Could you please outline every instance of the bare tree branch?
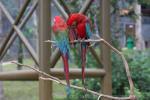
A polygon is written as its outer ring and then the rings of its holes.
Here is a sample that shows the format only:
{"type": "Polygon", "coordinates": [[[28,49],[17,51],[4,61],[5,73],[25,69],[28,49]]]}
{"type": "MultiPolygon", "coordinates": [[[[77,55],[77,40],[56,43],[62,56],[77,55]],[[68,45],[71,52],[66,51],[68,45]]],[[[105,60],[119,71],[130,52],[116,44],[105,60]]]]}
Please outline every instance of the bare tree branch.
{"type": "MultiPolygon", "coordinates": [[[[88,93],[90,93],[99,97],[100,98],[101,97],[117,100],[135,100],[130,97],[132,96],[126,97],[116,97],[103,94],[90,90],[86,88],[73,85],[70,85],[70,87],[76,89],[87,92],[88,93]]],[[[23,66],[27,67],[31,69],[32,69],[40,74],[44,75],[45,76],[49,78],[38,77],[41,79],[55,82],[62,85],[67,86],[67,83],[62,81],[58,78],[50,75],[44,72],[43,72],[36,68],[32,66],[19,63],[15,62],[12,62],[12,63],[23,66]]]]}

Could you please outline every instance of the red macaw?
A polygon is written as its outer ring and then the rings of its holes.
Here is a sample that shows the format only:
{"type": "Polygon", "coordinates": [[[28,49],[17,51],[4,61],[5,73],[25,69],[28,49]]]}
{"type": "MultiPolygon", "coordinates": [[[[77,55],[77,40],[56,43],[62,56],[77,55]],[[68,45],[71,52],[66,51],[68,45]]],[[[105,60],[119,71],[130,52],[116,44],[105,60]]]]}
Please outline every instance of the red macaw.
{"type": "MultiPolygon", "coordinates": [[[[91,30],[91,25],[90,21],[85,15],[77,13],[74,13],[70,15],[67,21],[67,24],[70,30],[70,33],[69,33],[71,37],[75,37],[70,39],[72,39],[71,41],[74,41],[72,40],[77,38],[78,39],[89,39],[92,33],[91,30]]],[[[81,52],[82,64],[81,62],[82,70],[82,83],[84,86],[85,80],[85,73],[86,57],[87,48],[89,44],[90,43],[85,42],[82,42],[81,45],[81,52]]]]}
{"type": "Polygon", "coordinates": [[[52,27],[55,34],[56,45],[59,49],[61,53],[62,58],[64,65],[64,69],[67,85],[69,87],[70,87],[69,76],[69,63],[68,65],[69,51],[70,50],[69,43],[68,35],[68,31],[67,27],[68,28],[66,23],[61,16],[55,16],[54,19],[54,23],[52,27]]]}

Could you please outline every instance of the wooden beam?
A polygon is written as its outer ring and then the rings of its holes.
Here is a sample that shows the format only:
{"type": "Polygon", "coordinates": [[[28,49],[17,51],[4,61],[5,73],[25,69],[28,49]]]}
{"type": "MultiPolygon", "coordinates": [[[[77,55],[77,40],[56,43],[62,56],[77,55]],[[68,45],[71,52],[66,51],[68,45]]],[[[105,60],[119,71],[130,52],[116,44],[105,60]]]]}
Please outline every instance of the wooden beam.
{"type": "MultiPolygon", "coordinates": [[[[101,86],[102,90],[102,93],[109,95],[112,95],[112,74],[111,59],[111,52],[109,48],[110,47],[108,47],[104,44],[102,44],[101,54],[102,62],[104,69],[106,72],[106,74],[102,80],[102,86],[101,84],[102,88],[101,86]]],[[[110,26],[110,16],[111,18],[110,13],[110,0],[101,0],[101,12],[100,10],[101,16],[101,31],[103,39],[104,39],[111,44],[110,42],[111,42],[110,26]]],[[[103,98],[103,100],[111,100],[109,99],[103,98]]]]}
{"type": "Polygon", "coordinates": [[[33,81],[38,80],[38,73],[34,71],[30,70],[23,71],[19,70],[21,71],[15,71],[5,72],[1,72],[0,75],[0,80],[3,81],[28,81],[26,80],[30,81],[33,81]]]}
{"type": "Polygon", "coordinates": [[[60,12],[65,19],[69,18],[68,17],[68,14],[66,12],[57,0],[52,0],[52,1],[56,7],[60,12]]]}
{"type": "Polygon", "coordinates": [[[89,47],[89,49],[91,53],[99,65],[100,66],[102,66],[101,60],[97,53],[96,52],[92,47],[89,47]]]}
{"type": "MultiPolygon", "coordinates": [[[[18,71],[2,72],[0,74],[0,80],[3,81],[37,81],[39,76],[40,75],[36,72],[32,70],[21,70],[23,71],[18,71]]],[[[99,76],[104,77],[105,73],[104,69],[99,69],[87,68],[89,69],[85,69],[85,74],[86,78],[99,78],[99,76]]],[[[65,80],[64,70],[60,68],[51,68],[49,72],[51,75],[63,80],[65,80]]],[[[80,79],[82,78],[81,75],[82,77],[81,69],[75,68],[70,68],[70,79],[78,79],[76,78],[80,79]]]]}
{"type": "MultiPolygon", "coordinates": [[[[40,70],[46,73],[49,73],[49,67],[48,67],[50,63],[48,62],[50,62],[51,50],[51,44],[46,43],[43,41],[51,39],[51,28],[50,30],[51,24],[50,26],[51,22],[51,10],[50,8],[51,4],[51,0],[39,0],[39,66],[40,70]]],[[[51,81],[47,81],[40,79],[39,82],[39,99],[42,100],[52,100],[53,96],[52,98],[52,83],[51,81]]],[[[39,76],[46,77],[42,75],[41,75],[39,76]]]]}
{"type": "Polygon", "coordinates": [[[51,57],[50,64],[50,68],[54,68],[58,60],[60,59],[61,53],[57,47],[55,51],[54,51],[52,56],[51,57]]]}
{"type": "MultiPolygon", "coordinates": [[[[31,0],[26,0],[26,1],[20,11],[19,14],[16,19],[14,23],[15,25],[19,25],[17,24],[21,21],[20,20],[24,14],[25,11],[28,6],[28,4],[29,4],[31,0]]],[[[14,30],[14,28],[12,27],[6,38],[2,44],[0,50],[0,54],[2,54],[3,50],[4,50],[6,45],[10,39],[13,34],[14,30]]]]}
{"type": "Polygon", "coordinates": [[[21,24],[20,23],[19,28],[15,25],[13,25],[14,21],[13,19],[6,9],[0,1],[0,6],[8,18],[8,19],[11,23],[16,32],[17,33],[14,33],[8,42],[8,43],[5,48],[3,52],[0,56],[0,61],[6,53],[8,49],[15,39],[17,35],[21,38],[22,42],[24,43],[27,48],[27,49],[31,55],[36,64],[38,65],[38,61],[35,53],[33,49],[30,45],[29,43],[20,30],[20,28],[22,28],[25,24],[35,9],[37,5],[37,3],[34,4],[33,7],[29,12],[28,14],[27,12],[27,15],[23,20],[21,24]]]}
{"type": "Polygon", "coordinates": [[[67,6],[64,0],[60,0],[60,2],[64,9],[68,15],[72,13],[71,12],[67,6]]]}
{"type": "Polygon", "coordinates": [[[86,0],[86,1],[83,5],[79,12],[80,13],[81,13],[85,14],[91,5],[93,1],[94,0],[86,0]]]}

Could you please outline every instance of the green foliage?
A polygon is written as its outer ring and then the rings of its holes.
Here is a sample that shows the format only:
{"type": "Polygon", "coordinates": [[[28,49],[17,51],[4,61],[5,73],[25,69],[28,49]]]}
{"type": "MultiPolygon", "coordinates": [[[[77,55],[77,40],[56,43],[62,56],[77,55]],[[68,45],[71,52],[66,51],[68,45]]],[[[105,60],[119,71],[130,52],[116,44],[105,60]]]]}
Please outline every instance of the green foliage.
{"type": "MultiPolygon", "coordinates": [[[[143,4],[148,6],[150,6],[150,0],[126,0],[126,2],[129,2],[130,4],[137,1],[139,2],[139,4],[142,4],[143,5],[143,4]]],[[[117,3],[119,0],[111,0],[111,3],[114,4],[117,3]]],[[[120,1],[121,1],[121,0],[120,1]]]]}
{"type": "MultiPolygon", "coordinates": [[[[125,50],[123,52],[127,60],[130,67],[132,78],[134,82],[135,88],[135,93],[139,100],[149,100],[150,98],[150,96],[148,94],[150,93],[150,89],[149,85],[150,81],[150,77],[149,72],[150,74],[150,67],[149,69],[150,63],[149,59],[150,57],[150,50],[141,51],[131,50],[125,50]]],[[[126,76],[125,71],[123,67],[124,67],[121,60],[120,61],[119,57],[113,54],[112,57],[113,75],[113,94],[116,95],[122,95],[120,96],[127,94],[129,90],[129,85],[126,76]]]]}
{"type": "MultiPolygon", "coordinates": [[[[96,100],[97,97],[91,94],[81,91],[73,89],[70,96],[69,100],[96,100]]],[[[89,90],[90,89],[94,91],[97,91],[98,92],[100,88],[100,85],[98,81],[101,81],[99,79],[95,79],[91,78],[92,79],[86,79],[86,84],[87,82],[86,88],[87,86],[89,90]]],[[[78,86],[79,84],[81,87],[82,81],[81,80],[77,79],[75,80],[74,80],[73,84],[78,86]]]]}
{"type": "MultiPolygon", "coordinates": [[[[150,77],[149,72],[150,74],[150,67],[149,69],[150,63],[149,59],[150,57],[150,50],[139,51],[135,50],[124,50],[123,53],[125,56],[128,62],[130,69],[133,81],[134,81],[135,89],[135,95],[137,96],[138,100],[150,100],[150,95],[149,97],[150,91],[150,87],[149,85],[150,81],[150,77]]],[[[113,95],[124,96],[124,95],[129,96],[129,85],[125,71],[125,69],[122,61],[120,57],[116,53],[112,53],[112,71],[113,91],[113,95]]],[[[96,98],[96,97],[86,93],[86,95],[84,92],[76,90],[73,90],[71,94],[70,98],[73,98],[75,100],[82,100],[85,98],[88,100],[95,100],[96,98]]],[[[101,90],[100,89],[100,83],[99,85],[100,80],[94,79],[86,79],[87,87],[92,90],[97,91],[101,90]]],[[[88,53],[87,56],[87,67],[93,66],[91,67],[98,66],[98,65],[90,53],[88,53]]],[[[74,56],[75,63],[78,65],[80,65],[80,55],[77,51],[77,53],[74,52],[76,56],[74,56]]],[[[78,79],[74,80],[73,84],[82,86],[81,85],[81,80],[78,79]]]]}
{"type": "Polygon", "coordinates": [[[124,80],[127,80],[125,73],[124,66],[123,68],[123,63],[121,59],[118,55],[115,54],[117,53],[112,53],[112,73],[113,85],[112,83],[113,89],[113,94],[116,95],[123,95],[124,93],[124,88],[125,84],[129,83],[128,82],[124,80]],[[122,82],[124,83],[121,83],[122,82]]]}
{"type": "MultiPolygon", "coordinates": [[[[140,91],[140,90],[135,87],[134,90],[134,92],[136,96],[138,99],[139,100],[145,100],[144,97],[144,96],[140,91]]],[[[125,87],[125,93],[128,97],[130,94],[130,89],[127,87],[125,87]]]]}
{"type": "Polygon", "coordinates": [[[138,0],[139,3],[146,6],[150,7],[150,0],[138,0]]]}

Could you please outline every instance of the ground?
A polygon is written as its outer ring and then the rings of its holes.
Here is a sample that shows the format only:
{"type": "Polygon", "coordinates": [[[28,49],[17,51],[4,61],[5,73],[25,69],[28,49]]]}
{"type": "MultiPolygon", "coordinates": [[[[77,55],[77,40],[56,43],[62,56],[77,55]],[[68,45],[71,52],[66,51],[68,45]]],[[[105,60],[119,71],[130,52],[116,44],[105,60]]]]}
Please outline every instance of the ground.
{"type": "MultiPolygon", "coordinates": [[[[38,100],[39,96],[38,95],[38,82],[36,81],[32,82],[34,81],[5,81],[4,83],[3,81],[4,89],[5,100],[38,100]]],[[[54,93],[53,91],[54,95],[53,93],[54,100],[64,100],[64,99],[66,96],[65,87],[55,83],[53,83],[53,89],[54,93]]],[[[16,66],[12,64],[5,64],[3,67],[3,71],[9,71],[16,70],[16,66]]],[[[30,60],[32,59],[28,59],[23,61],[27,64],[32,64],[34,63],[30,60]]],[[[26,68],[23,69],[27,70],[26,68]]]]}

